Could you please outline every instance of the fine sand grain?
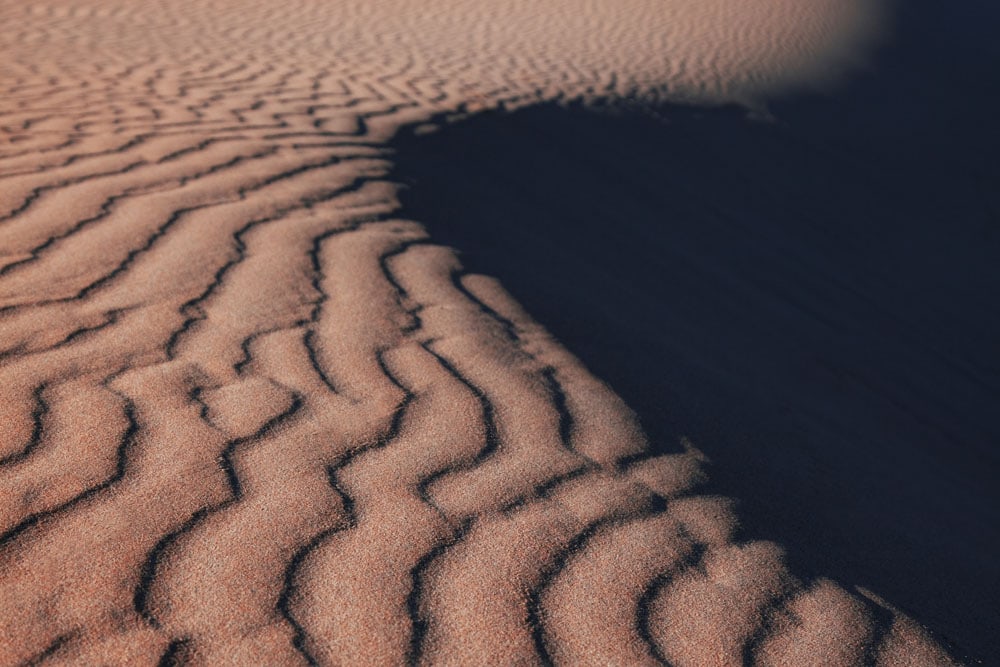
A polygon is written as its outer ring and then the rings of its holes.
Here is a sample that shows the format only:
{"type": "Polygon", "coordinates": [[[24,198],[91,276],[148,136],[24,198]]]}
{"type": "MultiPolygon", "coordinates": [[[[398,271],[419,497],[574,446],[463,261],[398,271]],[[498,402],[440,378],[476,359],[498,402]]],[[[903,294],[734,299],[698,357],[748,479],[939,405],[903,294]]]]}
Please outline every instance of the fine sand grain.
{"type": "Polygon", "coordinates": [[[420,224],[400,217],[389,140],[404,126],[434,127],[484,109],[521,107],[541,101],[618,99],[753,103],[782,86],[827,81],[855,60],[879,20],[866,2],[724,0],[336,2],[74,0],[28,3],[0,2],[0,650],[0,664],[417,664],[928,665],[952,662],[919,625],[875,596],[790,572],[779,545],[740,537],[731,501],[702,491],[705,458],[693,443],[672,454],[653,455],[631,409],[522,310],[493,278],[466,273],[451,249],[437,245],[420,224]]]}

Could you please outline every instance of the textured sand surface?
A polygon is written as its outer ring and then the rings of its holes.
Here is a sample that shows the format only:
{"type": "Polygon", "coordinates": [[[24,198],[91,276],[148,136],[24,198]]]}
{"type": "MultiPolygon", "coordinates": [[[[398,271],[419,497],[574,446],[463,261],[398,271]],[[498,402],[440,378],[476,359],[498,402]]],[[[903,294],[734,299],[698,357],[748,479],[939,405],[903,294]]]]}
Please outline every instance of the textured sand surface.
{"type": "Polygon", "coordinates": [[[483,2],[129,2],[3,3],[0,13],[0,184],[0,664],[427,664],[922,665],[951,663],[920,626],[876,597],[790,572],[779,545],[736,537],[737,520],[728,499],[701,493],[704,457],[692,444],[676,454],[653,455],[631,410],[516,304],[493,278],[465,273],[452,250],[435,244],[420,224],[400,217],[387,142],[403,126],[552,99],[750,100],[775,86],[822,79],[849,61],[875,21],[860,3],[771,1],[483,2]]]}

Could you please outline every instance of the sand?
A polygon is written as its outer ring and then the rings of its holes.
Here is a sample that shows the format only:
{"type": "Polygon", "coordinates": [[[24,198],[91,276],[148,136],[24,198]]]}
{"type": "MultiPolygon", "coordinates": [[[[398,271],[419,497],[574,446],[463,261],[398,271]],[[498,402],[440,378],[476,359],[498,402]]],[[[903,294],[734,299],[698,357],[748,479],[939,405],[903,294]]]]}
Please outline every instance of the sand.
{"type": "Polygon", "coordinates": [[[495,278],[466,272],[456,255],[401,211],[390,142],[404,127],[427,133],[483,111],[551,102],[612,100],[758,104],[765,94],[790,86],[823,84],[857,64],[879,21],[869,2],[693,2],[402,2],[94,2],[0,4],[0,395],[0,664],[420,664],[924,665],[953,663],[923,627],[873,593],[791,571],[780,545],[741,534],[732,501],[706,490],[705,454],[685,440],[671,454],[652,449],[632,409],[515,302],[495,278]]]}

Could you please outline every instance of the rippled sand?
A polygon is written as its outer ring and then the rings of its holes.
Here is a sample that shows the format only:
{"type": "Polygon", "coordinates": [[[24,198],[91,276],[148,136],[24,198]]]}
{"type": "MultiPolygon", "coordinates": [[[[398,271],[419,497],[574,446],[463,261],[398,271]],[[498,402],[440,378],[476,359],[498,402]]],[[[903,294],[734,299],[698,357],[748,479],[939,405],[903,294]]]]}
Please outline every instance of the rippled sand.
{"type": "Polygon", "coordinates": [[[401,218],[388,141],[404,126],[427,130],[477,111],[557,100],[748,102],[776,87],[825,79],[850,64],[876,23],[860,3],[770,1],[484,2],[130,2],[0,4],[0,82],[0,429],[0,663],[135,664],[432,664],[925,665],[951,662],[917,624],[877,597],[790,572],[776,543],[738,539],[731,501],[702,493],[704,456],[690,442],[677,454],[653,455],[631,409],[515,303],[494,278],[466,273],[451,249],[436,245],[419,222],[401,218]]]}

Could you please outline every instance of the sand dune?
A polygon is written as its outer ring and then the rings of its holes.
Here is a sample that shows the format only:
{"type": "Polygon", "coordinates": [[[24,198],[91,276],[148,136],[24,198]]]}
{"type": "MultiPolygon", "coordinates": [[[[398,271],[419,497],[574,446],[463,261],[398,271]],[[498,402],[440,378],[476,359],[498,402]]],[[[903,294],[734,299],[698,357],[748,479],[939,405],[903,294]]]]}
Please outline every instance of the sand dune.
{"type": "Polygon", "coordinates": [[[877,20],[865,3],[730,2],[434,2],[107,2],[95,1],[1,4],[0,212],[0,664],[775,664],[951,664],[919,624],[875,597],[790,572],[779,545],[739,537],[732,502],[702,490],[705,457],[691,442],[674,454],[653,454],[632,411],[489,277],[466,273],[455,255],[400,212],[388,141],[404,126],[425,130],[487,108],[512,108],[547,100],[750,101],[781,86],[822,80],[851,62],[877,20]]]}

